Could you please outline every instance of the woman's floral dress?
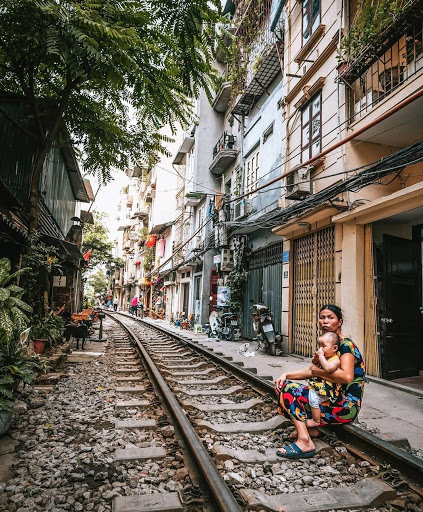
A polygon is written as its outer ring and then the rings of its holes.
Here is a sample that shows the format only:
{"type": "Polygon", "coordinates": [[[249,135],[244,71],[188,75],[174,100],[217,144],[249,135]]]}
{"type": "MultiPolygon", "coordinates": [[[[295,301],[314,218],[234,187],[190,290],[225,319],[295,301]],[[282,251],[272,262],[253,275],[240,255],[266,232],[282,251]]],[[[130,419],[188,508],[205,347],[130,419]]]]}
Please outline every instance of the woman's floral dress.
{"type": "MultiPolygon", "coordinates": [[[[356,417],[361,407],[361,403],[364,389],[365,369],[364,362],[359,350],[350,339],[344,338],[339,347],[339,355],[342,362],[342,355],[348,353],[353,354],[355,359],[354,364],[354,377],[352,382],[348,384],[341,384],[340,392],[338,400],[333,403],[329,402],[325,402],[320,405],[321,415],[321,425],[337,423],[348,423],[353,421],[356,417]]],[[[279,405],[278,412],[290,419],[295,419],[303,422],[312,417],[308,396],[309,390],[309,386],[287,380],[284,385],[279,397],[279,405]]]]}

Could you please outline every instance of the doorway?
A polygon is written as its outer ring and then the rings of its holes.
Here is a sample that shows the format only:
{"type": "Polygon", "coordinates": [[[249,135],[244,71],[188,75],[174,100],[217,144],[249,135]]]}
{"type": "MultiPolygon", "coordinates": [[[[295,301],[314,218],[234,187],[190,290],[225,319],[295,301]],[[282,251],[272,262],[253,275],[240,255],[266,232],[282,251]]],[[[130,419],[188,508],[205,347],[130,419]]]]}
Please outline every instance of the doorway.
{"type": "Polygon", "coordinates": [[[417,376],[422,367],[422,315],[421,311],[422,301],[422,282],[421,241],[383,234],[383,247],[378,247],[377,253],[378,305],[378,320],[380,339],[382,377],[388,380],[417,376]]]}
{"type": "Polygon", "coordinates": [[[331,226],[294,240],[293,245],[293,300],[292,323],[292,352],[306,357],[311,357],[316,349],[317,338],[319,334],[318,323],[318,315],[321,306],[325,304],[334,304],[335,300],[335,228],[331,226]]]}
{"type": "Polygon", "coordinates": [[[189,314],[189,299],[190,287],[190,283],[184,283],[183,286],[183,309],[182,313],[184,314],[185,319],[187,319],[189,314]]]}

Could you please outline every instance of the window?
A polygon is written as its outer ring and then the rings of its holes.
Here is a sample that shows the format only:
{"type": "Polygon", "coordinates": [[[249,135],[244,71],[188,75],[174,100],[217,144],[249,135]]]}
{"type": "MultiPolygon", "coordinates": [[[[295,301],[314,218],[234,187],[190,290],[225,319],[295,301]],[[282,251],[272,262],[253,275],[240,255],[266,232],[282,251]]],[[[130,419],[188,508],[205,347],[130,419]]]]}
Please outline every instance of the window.
{"type": "Polygon", "coordinates": [[[274,125],[273,123],[264,131],[262,139],[263,139],[263,143],[265,143],[273,133],[273,129],[274,125]]]}
{"type": "Polygon", "coordinates": [[[197,229],[202,229],[196,235],[202,238],[203,238],[204,231],[204,227],[203,225],[205,217],[205,205],[203,205],[199,208],[198,213],[198,220],[197,229]]]}
{"type": "Polygon", "coordinates": [[[320,0],[304,0],[302,7],[302,26],[303,46],[307,43],[313,33],[320,24],[320,0]]]}
{"type": "Polygon", "coordinates": [[[302,157],[301,161],[304,162],[321,152],[321,94],[320,92],[309,101],[302,111],[302,157]]]}
{"type": "Polygon", "coordinates": [[[245,192],[250,192],[256,188],[258,179],[259,161],[259,148],[246,160],[245,169],[245,192]]]}

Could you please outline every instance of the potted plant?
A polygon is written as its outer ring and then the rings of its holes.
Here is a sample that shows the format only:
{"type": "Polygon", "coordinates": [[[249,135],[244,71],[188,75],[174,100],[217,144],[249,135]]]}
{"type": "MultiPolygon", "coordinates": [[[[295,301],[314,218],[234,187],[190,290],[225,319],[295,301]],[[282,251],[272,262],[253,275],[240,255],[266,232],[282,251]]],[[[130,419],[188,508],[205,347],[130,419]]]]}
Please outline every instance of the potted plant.
{"type": "Polygon", "coordinates": [[[47,343],[51,335],[51,327],[47,317],[35,316],[33,320],[34,323],[31,326],[31,338],[33,342],[34,346],[34,352],[37,354],[41,354],[44,350],[45,346],[47,343]]]}
{"type": "Polygon", "coordinates": [[[24,341],[9,338],[5,329],[0,328],[0,436],[7,432],[10,425],[11,414],[19,384],[31,384],[35,377],[39,374],[47,370],[47,364],[41,361],[38,356],[28,354],[28,347],[24,341]]]}
{"type": "Polygon", "coordinates": [[[29,323],[29,319],[26,313],[32,313],[32,308],[21,299],[24,289],[12,283],[16,278],[28,270],[26,267],[11,274],[11,263],[9,259],[5,258],[0,258],[0,328],[4,329],[7,340],[11,340],[19,336],[20,333],[26,329],[29,323]]]}

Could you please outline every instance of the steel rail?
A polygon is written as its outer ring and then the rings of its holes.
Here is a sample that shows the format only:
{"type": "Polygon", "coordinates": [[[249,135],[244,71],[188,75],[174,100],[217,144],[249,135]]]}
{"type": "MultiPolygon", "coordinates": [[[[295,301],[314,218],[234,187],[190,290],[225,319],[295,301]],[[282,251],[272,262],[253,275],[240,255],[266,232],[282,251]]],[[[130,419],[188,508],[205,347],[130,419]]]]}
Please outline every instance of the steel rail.
{"type": "MultiPolygon", "coordinates": [[[[353,443],[361,447],[364,453],[367,450],[371,450],[374,456],[381,460],[385,460],[389,457],[389,462],[393,462],[398,465],[401,471],[420,488],[423,474],[423,461],[419,458],[403,450],[356,425],[350,424],[335,426],[326,426],[332,431],[336,432],[338,436],[349,442],[348,436],[354,437],[353,443]]],[[[206,357],[213,360],[220,365],[239,377],[253,383],[254,387],[258,388],[263,392],[268,393],[277,402],[274,392],[274,388],[273,383],[232,362],[216,353],[210,352],[207,348],[199,346],[198,342],[194,342],[178,334],[159,326],[153,325],[139,318],[135,318],[141,323],[173,338],[199,352],[206,357]]]]}
{"type": "Polygon", "coordinates": [[[156,383],[165,399],[174,419],[183,433],[188,445],[200,468],[202,475],[207,482],[212,493],[221,511],[222,512],[242,512],[242,509],[229,488],[225,482],[194,429],[187,418],[184,412],[153,361],[135,333],[119,319],[114,315],[105,312],[125,329],[137,345],[156,383]]]}

